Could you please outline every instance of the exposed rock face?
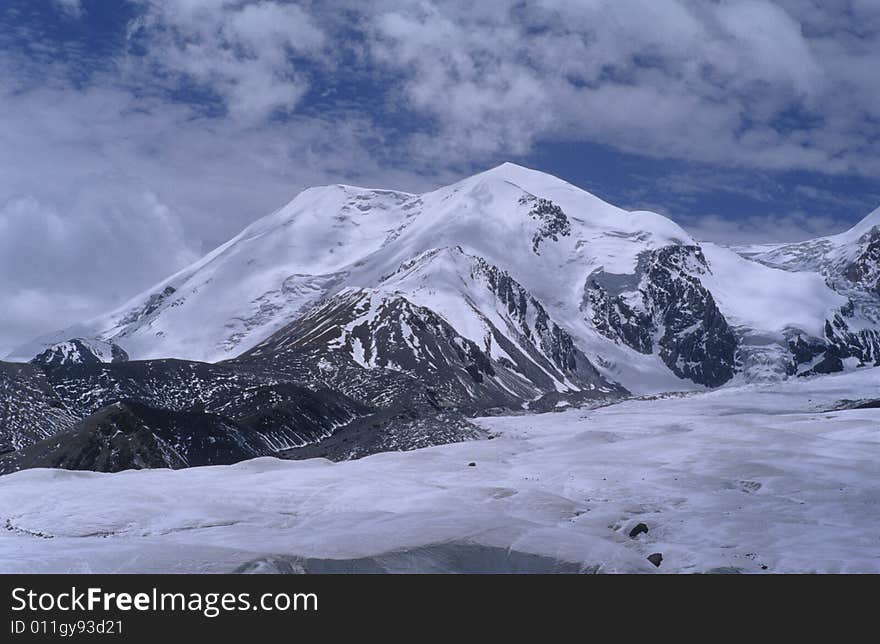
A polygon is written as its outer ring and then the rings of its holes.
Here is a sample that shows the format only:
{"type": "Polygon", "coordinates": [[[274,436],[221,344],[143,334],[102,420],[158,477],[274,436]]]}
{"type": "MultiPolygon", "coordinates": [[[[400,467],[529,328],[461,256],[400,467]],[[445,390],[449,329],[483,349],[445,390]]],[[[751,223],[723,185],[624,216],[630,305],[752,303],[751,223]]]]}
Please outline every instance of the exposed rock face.
{"type": "MultiPolygon", "coordinates": [[[[214,416],[225,419],[230,426],[242,427],[258,438],[263,454],[308,444],[331,435],[336,429],[373,411],[367,406],[353,401],[338,393],[320,389],[312,390],[284,380],[283,376],[228,366],[171,360],[105,364],[94,363],[52,367],[0,363],[0,452],[21,451],[44,439],[67,441],[80,421],[117,403],[125,403],[127,409],[141,406],[161,411],[190,413],[192,438],[201,431],[193,419],[200,416],[213,417],[202,420],[210,425],[214,416]]],[[[120,416],[112,415],[104,419],[104,427],[120,416]]]]}
{"type": "Polygon", "coordinates": [[[72,429],[39,442],[8,456],[0,462],[0,472],[6,473],[20,469],[36,467],[54,467],[66,469],[116,472],[129,469],[162,468],[178,469],[191,466],[232,463],[268,453],[266,446],[258,435],[226,418],[211,414],[156,409],[133,401],[125,401],[107,406],[76,424],[72,429]]]}
{"type": "Polygon", "coordinates": [[[82,417],[76,409],[69,408],[67,402],[55,392],[51,383],[41,368],[31,364],[24,364],[0,362],[0,453],[20,448],[69,428],[82,417]]]}
{"type": "Polygon", "coordinates": [[[528,214],[542,224],[532,237],[532,247],[535,254],[540,254],[539,249],[542,242],[548,239],[558,241],[560,237],[568,236],[571,231],[569,220],[561,208],[550,200],[529,195],[525,195],[518,200],[521,205],[532,206],[528,214]]]}
{"type": "Polygon", "coordinates": [[[596,273],[589,278],[585,291],[585,309],[594,327],[601,333],[642,353],[657,353],[668,367],[678,376],[708,386],[719,386],[733,378],[736,367],[737,338],[718,308],[711,293],[700,282],[699,276],[709,270],[701,249],[695,246],[669,246],[641,255],[635,276],[625,276],[596,273]]]}
{"type": "Polygon", "coordinates": [[[825,323],[825,335],[828,351],[839,358],[855,358],[860,365],[880,365],[880,332],[873,328],[858,328],[854,331],[849,327],[852,319],[852,307],[846,307],[825,323]]]}
{"type": "Polygon", "coordinates": [[[797,365],[810,362],[825,351],[826,347],[825,343],[818,339],[797,334],[794,338],[790,339],[788,345],[794,360],[792,367],[792,374],[796,369],[797,365]]]}
{"type": "Polygon", "coordinates": [[[861,289],[880,295],[880,228],[874,227],[861,239],[862,250],[856,258],[844,268],[843,273],[845,278],[861,289]]]}
{"type": "Polygon", "coordinates": [[[356,399],[387,408],[403,402],[458,409],[467,413],[493,407],[522,408],[523,404],[564,390],[581,397],[616,397],[626,391],[603,378],[567,332],[555,323],[542,305],[504,271],[457,249],[437,249],[401,266],[400,271],[386,278],[382,290],[349,289],[325,302],[235,361],[242,364],[267,365],[287,370],[296,378],[337,389],[356,399]],[[467,337],[437,312],[411,302],[406,296],[407,279],[421,283],[419,271],[447,258],[457,271],[438,280],[466,283],[464,290],[443,296],[455,302],[456,311],[466,311],[471,326],[479,325],[483,330],[480,337],[467,337]]]}
{"type": "Polygon", "coordinates": [[[329,390],[313,391],[292,383],[281,383],[248,388],[219,404],[212,404],[212,410],[234,419],[243,426],[257,434],[270,452],[305,446],[333,435],[335,430],[371,413],[371,407],[348,400],[329,390]]]}
{"type": "Polygon", "coordinates": [[[812,368],[799,374],[804,376],[824,374],[834,373],[842,371],[844,367],[842,360],[836,353],[833,346],[825,351],[822,359],[812,366],[812,368]]]}
{"type": "Polygon", "coordinates": [[[413,305],[403,298],[374,298],[366,291],[351,290],[329,300],[238,359],[238,363],[259,365],[274,364],[304,382],[321,383],[337,389],[358,400],[371,401],[382,409],[404,404],[438,408],[438,399],[449,405],[463,404],[495,374],[493,365],[475,343],[459,336],[451,326],[433,312],[413,305]]]}
{"type": "MultiPolygon", "coordinates": [[[[506,272],[478,258],[475,269],[485,275],[488,287],[506,307],[509,318],[515,323],[514,331],[525,341],[518,344],[526,349],[530,361],[517,361],[518,370],[529,375],[533,380],[541,382],[541,373],[528,373],[533,370],[532,363],[538,364],[545,373],[548,369],[587,388],[593,385],[604,384],[599,373],[590,361],[575,345],[573,338],[552,320],[543,306],[506,272]],[[528,351],[533,347],[540,351],[528,351]]],[[[503,342],[502,334],[496,334],[496,341],[503,342]]],[[[544,387],[550,389],[552,384],[546,383],[544,387]]],[[[517,351],[507,351],[515,355],[517,351]]]]}
{"type": "Polygon", "coordinates": [[[120,323],[122,325],[130,325],[149,316],[160,308],[166,300],[172,296],[176,292],[175,288],[169,285],[164,288],[159,292],[154,293],[149,296],[141,307],[132,310],[127,315],[123,317],[120,323]]]}

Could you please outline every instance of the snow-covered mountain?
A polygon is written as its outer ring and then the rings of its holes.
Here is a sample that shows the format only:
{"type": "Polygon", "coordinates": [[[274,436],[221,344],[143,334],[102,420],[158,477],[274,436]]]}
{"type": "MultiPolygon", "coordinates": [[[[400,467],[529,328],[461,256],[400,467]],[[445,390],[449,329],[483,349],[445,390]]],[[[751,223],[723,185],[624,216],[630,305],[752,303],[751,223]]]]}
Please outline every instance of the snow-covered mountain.
{"type": "MultiPolygon", "coordinates": [[[[548,394],[627,391],[644,393],[721,385],[736,380],[777,379],[804,372],[834,371],[874,362],[878,356],[880,256],[880,214],[875,212],[852,230],[836,237],[790,245],[733,250],[697,241],[671,220],[653,213],[624,211],[558,178],[509,163],[423,195],[336,185],[308,189],[210,254],[108,314],[44,338],[13,352],[18,360],[49,350],[42,360],[64,361],[71,337],[85,346],[115,347],[133,360],[172,357],[213,362],[231,359],[282,362],[279,351],[300,365],[312,360],[302,379],[338,386],[389,371],[426,382],[449,397],[451,403],[547,399],[548,394]]],[[[103,361],[112,351],[92,352],[103,361]]]]}
{"type": "Polygon", "coordinates": [[[825,319],[821,331],[798,345],[798,349],[814,372],[821,373],[840,371],[848,367],[880,364],[880,209],[877,209],[852,228],[840,234],[791,244],[761,245],[737,249],[741,255],[766,265],[804,274],[820,275],[828,286],[843,298],[843,302],[825,319]]]}
{"type": "Polygon", "coordinates": [[[116,344],[93,339],[71,338],[71,339],[53,344],[35,357],[31,362],[48,367],[85,364],[95,364],[111,362],[123,362],[129,359],[127,353],[116,344]]]}
{"type": "Polygon", "coordinates": [[[876,546],[866,546],[865,527],[876,524],[870,473],[876,471],[874,418],[880,359],[880,209],[841,235],[794,244],[730,248],[698,241],[660,214],[623,211],[553,176],[507,164],[423,195],[337,185],[310,189],[197,262],[108,314],[40,339],[14,352],[21,362],[0,362],[0,475],[0,498],[15,499],[0,545],[0,569],[66,569],[73,562],[103,570],[330,571],[651,571],[725,572],[877,570],[876,546]],[[34,468],[118,470],[228,464],[176,473],[71,476],[34,468]],[[178,495],[182,510],[169,516],[166,502],[145,513],[144,492],[157,498],[178,495]],[[300,464],[257,458],[358,460],[337,466],[321,460],[300,464]],[[768,513],[781,517],[782,530],[766,530],[768,513]],[[441,445],[415,454],[373,454],[441,445]],[[847,370],[840,377],[798,377],[847,370]]]}
{"type": "MultiPolygon", "coordinates": [[[[294,322],[241,356],[236,362],[264,364],[277,368],[298,364],[301,380],[317,382],[356,396],[349,389],[364,372],[391,371],[428,383],[441,404],[458,408],[513,407],[532,404],[532,409],[557,404],[562,394],[568,399],[620,396],[625,390],[604,378],[565,330],[555,323],[541,304],[505,272],[458,248],[432,249],[402,264],[395,273],[380,279],[375,289],[349,288],[327,299],[294,322]]],[[[374,400],[388,395],[386,384],[366,396],[374,400]]]]}

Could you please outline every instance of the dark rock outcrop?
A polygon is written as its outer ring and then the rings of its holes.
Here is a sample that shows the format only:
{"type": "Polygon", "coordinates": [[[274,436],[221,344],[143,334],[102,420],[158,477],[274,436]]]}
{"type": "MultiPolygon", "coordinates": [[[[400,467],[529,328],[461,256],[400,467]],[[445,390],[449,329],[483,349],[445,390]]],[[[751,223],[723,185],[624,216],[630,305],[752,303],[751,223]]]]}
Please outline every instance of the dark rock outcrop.
{"type": "Polygon", "coordinates": [[[193,436],[220,417],[231,427],[240,427],[258,440],[263,454],[307,444],[329,436],[338,428],[373,412],[369,406],[356,402],[339,393],[320,388],[309,389],[274,374],[225,365],[217,365],[177,360],[158,360],[45,367],[0,362],[0,452],[19,452],[42,440],[72,440],[72,433],[89,417],[122,402],[129,413],[140,413],[140,408],[158,410],[150,417],[162,422],[161,413],[189,414],[193,436]]]}
{"type": "Polygon", "coordinates": [[[535,254],[541,254],[539,250],[542,243],[547,240],[558,241],[560,237],[568,236],[571,232],[570,222],[562,209],[550,200],[529,195],[524,195],[518,200],[521,205],[531,206],[528,215],[542,223],[532,238],[532,248],[535,254]]]}
{"type": "Polygon", "coordinates": [[[226,418],[212,414],[157,409],[130,400],[109,405],[79,422],[71,429],[33,444],[0,460],[0,472],[6,473],[20,469],[41,467],[108,472],[116,472],[129,469],[160,468],[176,469],[201,465],[229,464],[269,453],[260,437],[226,418]]]}
{"type": "Polygon", "coordinates": [[[695,246],[668,246],[642,254],[634,276],[619,276],[602,273],[591,275],[585,290],[585,305],[592,323],[599,332],[642,353],[657,353],[675,375],[710,387],[721,386],[733,377],[736,367],[737,337],[716,305],[712,295],[698,278],[709,270],[701,249],[695,246]]]}
{"type": "Polygon", "coordinates": [[[861,289],[880,295],[880,230],[876,226],[871,228],[860,241],[861,251],[856,258],[843,268],[843,276],[861,289]]]}
{"type": "MultiPolygon", "coordinates": [[[[474,280],[474,288],[487,288],[506,312],[503,329],[474,307],[473,312],[488,331],[480,344],[466,337],[431,309],[413,304],[402,294],[352,288],[327,300],[234,361],[238,364],[283,370],[299,381],[327,386],[356,399],[383,408],[422,406],[457,410],[467,414],[494,408],[522,409],[523,404],[566,389],[572,392],[572,400],[618,397],[626,393],[622,387],[605,379],[575,344],[570,335],[556,324],[539,302],[505,272],[478,258],[469,258],[458,249],[439,249],[401,266],[400,271],[413,271],[418,262],[430,262],[441,252],[455,253],[455,259],[469,262],[467,279],[474,280]],[[502,357],[493,358],[493,345],[499,349],[502,357]]],[[[463,295],[462,306],[471,306],[463,295]]]]}

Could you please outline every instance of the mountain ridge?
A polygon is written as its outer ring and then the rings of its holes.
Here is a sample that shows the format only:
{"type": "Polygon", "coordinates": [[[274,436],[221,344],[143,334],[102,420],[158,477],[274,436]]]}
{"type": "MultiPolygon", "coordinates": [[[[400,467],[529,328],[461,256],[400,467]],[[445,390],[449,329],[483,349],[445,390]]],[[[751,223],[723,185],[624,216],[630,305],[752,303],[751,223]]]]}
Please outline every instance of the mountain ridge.
{"type": "Polygon", "coordinates": [[[288,204],[251,224],[225,244],[109,313],[30,345],[27,364],[0,362],[0,471],[46,466],[107,470],[228,463],[264,455],[341,460],[385,452],[487,437],[469,418],[500,413],[547,412],[574,406],[597,407],[627,398],[846,371],[880,364],[880,230],[878,210],[844,234],[801,243],[734,250],[696,240],[673,221],[655,213],[622,210],[558,178],[510,163],[423,194],[333,184],[304,190],[288,204]]]}
{"type": "MultiPolygon", "coordinates": [[[[802,266],[778,259],[795,248],[826,258],[829,247],[854,258],[880,218],[880,208],[841,235],[794,244],[734,251],[696,241],[674,221],[652,212],[623,210],[561,179],[511,163],[506,163],[424,194],[334,184],[306,189],[284,206],[251,224],[234,238],[112,312],[28,348],[48,348],[75,338],[117,346],[136,360],[169,357],[216,362],[241,356],[347,289],[388,289],[386,281],[418,257],[454,247],[508,274],[601,373],[604,379],[638,393],[723,384],[736,380],[786,377],[807,371],[824,358],[817,355],[804,362],[799,343],[859,347],[863,358],[876,355],[873,335],[859,326],[861,318],[880,311],[865,285],[876,287],[877,258],[870,256],[858,268],[859,285],[839,274],[844,263],[802,266]],[[662,292],[692,293],[693,304],[709,317],[675,325],[677,329],[663,341],[675,301],[662,292]],[[654,277],[643,275],[648,257],[664,256],[674,264],[669,248],[693,248],[700,261],[683,271],[671,265],[654,269],[654,277]],[[679,334],[694,331],[694,325],[714,326],[725,340],[706,349],[707,334],[693,337],[684,356],[669,347],[688,345],[679,334]],[[602,292],[612,283],[629,285],[610,295],[602,292]],[[591,307],[610,306],[604,320],[591,307]]],[[[463,338],[480,345],[485,335],[468,316],[470,294],[455,295],[456,306],[409,283],[413,304],[436,311],[463,338]]]]}

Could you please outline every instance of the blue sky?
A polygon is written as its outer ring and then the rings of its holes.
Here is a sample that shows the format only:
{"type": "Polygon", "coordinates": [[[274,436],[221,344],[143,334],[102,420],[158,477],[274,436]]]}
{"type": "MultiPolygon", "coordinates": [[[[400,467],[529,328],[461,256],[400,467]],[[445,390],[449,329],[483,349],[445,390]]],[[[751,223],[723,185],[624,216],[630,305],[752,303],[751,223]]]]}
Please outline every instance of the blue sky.
{"type": "Polygon", "coordinates": [[[0,9],[0,292],[7,312],[0,326],[0,350],[39,333],[100,313],[198,257],[309,185],[342,182],[420,191],[508,160],[551,172],[625,208],[654,210],[676,219],[698,238],[731,243],[796,240],[842,231],[880,205],[880,3],[873,0],[537,0],[531,2],[406,0],[285,2],[278,0],[5,0],[0,9]]]}

